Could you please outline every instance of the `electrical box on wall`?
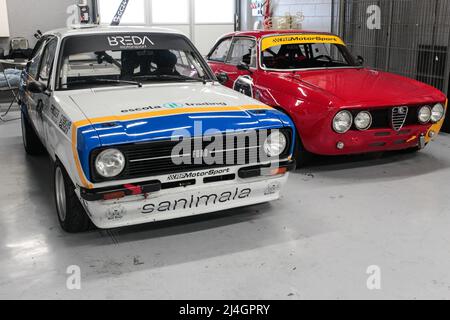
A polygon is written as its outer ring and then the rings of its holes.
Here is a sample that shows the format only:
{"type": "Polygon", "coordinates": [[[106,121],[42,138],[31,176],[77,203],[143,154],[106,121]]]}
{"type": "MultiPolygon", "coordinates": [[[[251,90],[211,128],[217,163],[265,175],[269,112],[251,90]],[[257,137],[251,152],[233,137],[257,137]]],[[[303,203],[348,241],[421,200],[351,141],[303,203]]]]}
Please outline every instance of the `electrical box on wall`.
{"type": "Polygon", "coordinates": [[[8,14],[6,0],[0,0],[0,37],[8,37],[10,36],[9,27],[8,14]]]}

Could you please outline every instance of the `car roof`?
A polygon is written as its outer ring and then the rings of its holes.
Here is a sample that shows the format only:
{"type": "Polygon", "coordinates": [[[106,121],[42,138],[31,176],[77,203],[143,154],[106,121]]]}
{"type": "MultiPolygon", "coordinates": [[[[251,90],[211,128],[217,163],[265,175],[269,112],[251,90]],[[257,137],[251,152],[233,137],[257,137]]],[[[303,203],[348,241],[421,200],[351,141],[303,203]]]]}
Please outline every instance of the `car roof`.
{"type": "Polygon", "coordinates": [[[71,36],[76,35],[97,34],[108,33],[138,33],[142,32],[149,33],[155,33],[178,34],[183,34],[176,30],[165,28],[152,27],[138,26],[115,26],[105,25],[83,24],[75,25],[65,28],[52,30],[45,33],[44,35],[53,35],[61,37],[71,36]]]}
{"type": "Polygon", "coordinates": [[[334,34],[327,32],[316,31],[306,30],[256,30],[252,31],[243,31],[233,32],[222,36],[222,38],[226,37],[235,36],[249,36],[258,38],[262,38],[262,37],[271,35],[290,34],[311,34],[330,35],[334,35],[334,34]]]}

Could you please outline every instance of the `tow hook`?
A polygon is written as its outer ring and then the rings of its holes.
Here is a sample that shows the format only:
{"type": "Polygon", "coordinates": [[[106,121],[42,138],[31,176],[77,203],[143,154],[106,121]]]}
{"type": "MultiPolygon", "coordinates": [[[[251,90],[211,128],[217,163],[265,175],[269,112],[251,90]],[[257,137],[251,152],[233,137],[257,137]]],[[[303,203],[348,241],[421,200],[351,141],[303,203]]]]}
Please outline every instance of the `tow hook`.
{"type": "Polygon", "coordinates": [[[420,149],[424,149],[426,145],[425,136],[424,134],[421,134],[419,138],[419,147],[420,149]]]}

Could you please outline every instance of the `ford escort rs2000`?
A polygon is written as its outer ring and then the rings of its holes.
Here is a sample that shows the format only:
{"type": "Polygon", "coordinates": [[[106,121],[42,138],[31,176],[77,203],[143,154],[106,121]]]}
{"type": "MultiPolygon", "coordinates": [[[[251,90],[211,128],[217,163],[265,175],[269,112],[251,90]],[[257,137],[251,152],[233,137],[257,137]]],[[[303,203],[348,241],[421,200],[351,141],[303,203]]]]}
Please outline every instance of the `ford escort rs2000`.
{"type": "Polygon", "coordinates": [[[298,135],[296,150],[297,165],[305,164],[311,154],[330,155],[359,154],[404,149],[417,150],[422,148],[438,135],[442,126],[447,106],[447,99],[443,93],[432,87],[412,79],[363,67],[363,57],[353,58],[342,39],[332,34],[292,30],[294,31],[261,31],[239,32],[225,35],[217,43],[208,55],[208,62],[220,81],[227,86],[285,112],[295,123],[298,135]]]}
{"type": "Polygon", "coordinates": [[[85,26],[53,31],[45,34],[35,47],[33,56],[22,76],[21,97],[23,140],[26,151],[31,155],[47,151],[54,163],[54,194],[58,219],[63,229],[69,232],[80,232],[88,229],[94,225],[99,228],[111,228],[183,217],[272,201],[279,198],[281,188],[294,164],[291,156],[295,142],[295,130],[290,119],[281,112],[220,85],[204,59],[186,37],[174,31],[150,28],[85,26]]]}

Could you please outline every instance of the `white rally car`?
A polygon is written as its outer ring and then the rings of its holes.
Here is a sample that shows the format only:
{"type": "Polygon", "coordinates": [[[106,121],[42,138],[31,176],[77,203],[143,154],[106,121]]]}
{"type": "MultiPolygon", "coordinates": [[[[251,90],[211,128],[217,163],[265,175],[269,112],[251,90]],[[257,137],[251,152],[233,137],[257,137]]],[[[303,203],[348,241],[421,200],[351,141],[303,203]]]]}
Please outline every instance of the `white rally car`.
{"type": "Polygon", "coordinates": [[[54,162],[54,193],[58,217],[63,229],[69,232],[79,232],[89,229],[93,224],[99,228],[109,228],[177,218],[266,202],[279,198],[280,189],[294,165],[291,155],[293,151],[295,133],[290,119],[282,113],[220,85],[199,53],[186,37],[174,31],[154,28],[85,26],[47,32],[35,47],[33,56],[22,76],[21,93],[22,124],[24,147],[29,154],[37,154],[47,150],[54,162]]]}

